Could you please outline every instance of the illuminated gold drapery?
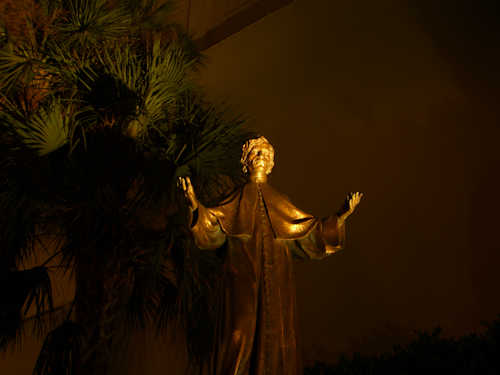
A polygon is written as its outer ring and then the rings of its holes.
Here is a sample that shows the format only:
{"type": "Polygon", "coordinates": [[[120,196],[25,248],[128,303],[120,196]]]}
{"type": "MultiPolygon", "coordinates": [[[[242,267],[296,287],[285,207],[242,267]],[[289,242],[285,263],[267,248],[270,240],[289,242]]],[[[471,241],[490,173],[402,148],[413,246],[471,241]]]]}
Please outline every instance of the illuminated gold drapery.
{"type": "Polygon", "coordinates": [[[258,183],[249,181],[224,198],[219,206],[208,209],[199,204],[197,214],[198,218],[191,229],[196,245],[203,249],[216,249],[224,245],[223,279],[214,353],[213,375],[293,375],[302,374],[292,256],[314,258],[321,258],[343,247],[344,241],[344,225],[339,227],[337,215],[321,220],[308,215],[291,204],[287,197],[277,192],[266,183],[258,183]]]}

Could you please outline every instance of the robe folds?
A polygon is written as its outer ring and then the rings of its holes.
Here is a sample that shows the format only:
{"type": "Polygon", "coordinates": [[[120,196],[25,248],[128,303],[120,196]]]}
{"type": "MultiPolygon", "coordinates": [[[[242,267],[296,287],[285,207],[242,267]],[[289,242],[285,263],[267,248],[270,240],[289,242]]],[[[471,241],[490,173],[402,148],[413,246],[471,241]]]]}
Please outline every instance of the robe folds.
{"type": "Polygon", "coordinates": [[[334,252],[344,246],[344,225],[339,227],[337,215],[320,220],[303,212],[294,206],[285,195],[279,193],[266,183],[247,182],[222,199],[220,205],[209,209],[199,204],[197,218],[191,229],[195,243],[201,249],[213,250],[223,246],[224,256],[221,297],[216,328],[212,375],[298,375],[303,373],[299,341],[296,298],[292,257],[319,259],[334,252]]]}

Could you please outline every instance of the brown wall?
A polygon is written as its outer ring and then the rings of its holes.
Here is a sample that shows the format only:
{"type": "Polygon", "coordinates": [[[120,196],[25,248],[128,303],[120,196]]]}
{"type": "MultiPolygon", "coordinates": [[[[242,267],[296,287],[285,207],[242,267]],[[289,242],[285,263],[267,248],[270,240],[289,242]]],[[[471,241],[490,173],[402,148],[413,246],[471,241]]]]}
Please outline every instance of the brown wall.
{"type": "MultiPolygon", "coordinates": [[[[459,335],[480,329],[479,320],[493,318],[500,312],[499,245],[498,235],[500,202],[499,155],[499,48],[498,11],[485,2],[386,0],[372,1],[294,0],[205,50],[210,62],[197,78],[215,96],[221,96],[240,104],[254,120],[252,129],[268,137],[276,148],[276,166],[270,181],[277,189],[288,194],[296,205],[312,214],[322,217],[336,211],[347,192],[359,190],[364,193],[363,201],[347,224],[347,247],[327,260],[302,263],[298,268],[297,283],[305,361],[334,360],[338,351],[382,352],[391,348],[392,341],[410,341],[412,327],[428,330],[441,324],[446,335],[459,335]]],[[[203,10],[209,14],[220,11],[223,1],[206,1],[203,10]]],[[[193,18],[189,28],[198,30],[193,18]]],[[[208,31],[200,27],[198,37],[208,31]]]]}

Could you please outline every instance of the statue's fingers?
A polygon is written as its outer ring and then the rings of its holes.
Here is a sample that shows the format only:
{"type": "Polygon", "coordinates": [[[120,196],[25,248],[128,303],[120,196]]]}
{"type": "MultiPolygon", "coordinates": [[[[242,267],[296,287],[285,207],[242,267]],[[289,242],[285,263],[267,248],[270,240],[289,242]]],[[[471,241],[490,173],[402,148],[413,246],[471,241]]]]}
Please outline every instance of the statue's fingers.
{"type": "Polygon", "coordinates": [[[188,189],[191,194],[194,194],[194,189],[192,184],[190,183],[189,182],[188,189]]]}

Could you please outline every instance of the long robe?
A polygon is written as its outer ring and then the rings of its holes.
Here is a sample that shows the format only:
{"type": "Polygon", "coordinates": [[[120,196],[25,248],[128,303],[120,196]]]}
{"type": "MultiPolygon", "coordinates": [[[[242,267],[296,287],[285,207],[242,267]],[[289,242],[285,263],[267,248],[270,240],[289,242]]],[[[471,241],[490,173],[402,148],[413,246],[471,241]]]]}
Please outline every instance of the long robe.
{"type": "Polygon", "coordinates": [[[224,261],[221,297],[216,331],[212,375],[298,375],[303,373],[299,341],[296,299],[292,256],[303,258],[321,258],[343,247],[344,241],[344,225],[339,227],[337,215],[320,220],[313,217],[296,208],[285,195],[280,194],[266,183],[247,182],[225,197],[217,207],[207,209],[200,204],[191,230],[196,244],[201,249],[217,249],[224,245],[224,261]]]}

